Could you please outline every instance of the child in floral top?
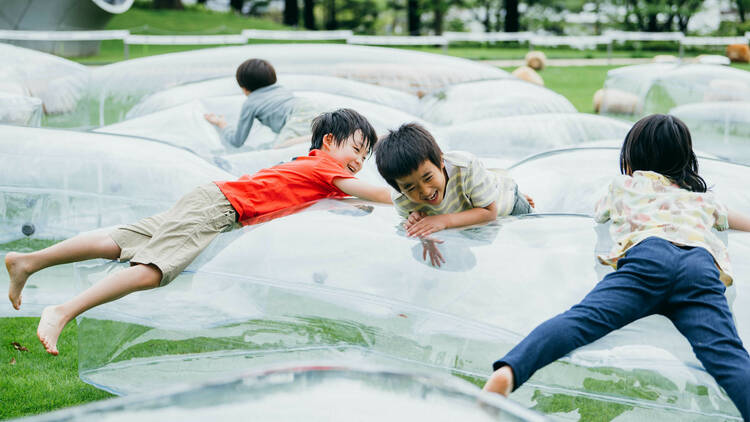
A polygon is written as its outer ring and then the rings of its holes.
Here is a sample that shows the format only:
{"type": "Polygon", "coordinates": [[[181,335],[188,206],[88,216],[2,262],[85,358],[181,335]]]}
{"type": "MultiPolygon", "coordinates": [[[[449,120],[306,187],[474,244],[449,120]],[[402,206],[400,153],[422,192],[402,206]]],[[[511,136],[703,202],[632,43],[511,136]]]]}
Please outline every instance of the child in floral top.
{"type": "Polygon", "coordinates": [[[611,231],[616,243],[609,255],[599,257],[601,262],[615,267],[617,271],[609,274],[578,304],[567,311],[541,324],[505,356],[493,364],[494,371],[484,389],[506,395],[526,381],[534,372],[568,353],[636,320],[654,314],[660,314],[670,319],[678,330],[689,340],[696,355],[706,369],[725,390],[746,421],[750,419],[750,357],[738,336],[724,292],[732,280],[727,250],[710,228],[724,230],[728,228],[750,231],[750,217],[730,212],[707,191],[706,183],[700,176],[688,128],[679,119],[666,115],[652,115],[638,121],[628,133],[621,151],[620,168],[623,175],[613,181],[606,196],[597,205],[595,219],[600,223],[612,220],[611,231]]]}

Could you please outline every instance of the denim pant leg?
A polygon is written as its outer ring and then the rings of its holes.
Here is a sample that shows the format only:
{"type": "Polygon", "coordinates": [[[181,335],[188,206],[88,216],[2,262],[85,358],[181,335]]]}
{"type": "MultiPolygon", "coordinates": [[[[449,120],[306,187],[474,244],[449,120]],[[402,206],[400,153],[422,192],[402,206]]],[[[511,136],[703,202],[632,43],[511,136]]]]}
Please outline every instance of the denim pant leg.
{"type": "Polygon", "coordinates": [[[739,337],[725,295],[725,287],[719,279],[719,273],[710,254],[704,248],[694,248],[686,251],[677,272],[677,279],[671,296],[665,305],[664,314],[689,341],[697,357],[706,369],[724,389],[737,407],[745,420],[750,420],[750,358],[739,337]]]}
{"type": "Polygon", "coordinates": [[[533,209],[526,199],[519,191],[516,185],[515,192],[515,200],[513,208],[511,211],[510,215],[520,215],[532,213],[533,209]]]}
{"type": "Polygon", "coordinates": [[[510,366],[514,373],[514,390],[531,377],[535,371],[562,357],[573,350],[597,340],[610,332],[638,319],[654,313],[659,308],[672,284],[670,267],[674,260],[674,253],[664,247],[663,243],[669,243],[661,239],[649,238],[630,249],[626,257],[621,259],[618,270],[605,276],[603,280],[578,304],[567,311],[543,323],[536,328],[505,356],[492,364],[495,370],[506,365],[510,366]]]}

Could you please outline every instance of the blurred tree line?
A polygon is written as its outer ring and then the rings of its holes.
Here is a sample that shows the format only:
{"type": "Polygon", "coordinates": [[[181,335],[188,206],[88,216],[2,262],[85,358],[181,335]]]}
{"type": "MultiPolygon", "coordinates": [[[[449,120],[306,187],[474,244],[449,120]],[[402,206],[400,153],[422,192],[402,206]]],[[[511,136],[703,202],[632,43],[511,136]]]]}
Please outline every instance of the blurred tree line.
{"type": "MultiPolygon", "coordinates": [[[[679,31],[686,32],[690,18],[702,8],[704,2],[700,0],[283,0],[282,20],[284,24],[312,29],[351,29],[359,33],[376,33],[378,20],[385,11],[395,14],[393,19],[403,23],[404,31],[410,35],[441,34],[446,30],[446,17],[451,10],[467,10],[476,22],[480,22],[486,32],[516,32],[530,29],[532,22],[542,22],[540,27],[551,32],[562,32],[564,23],[555,23],[548,17],[538,19],[537,15],[551,16],[566,11],[574,13],[593,9],[597,16],[603,16],[607,26],[615,29],[652,32],[679,31]],[[526,10],[525,14],[521,15],[520,10],[526,10]]],[[[240,13],[259,15],[268,5],[271,0],[230,0],[230,7],[240,13]]],[[[744,24],[750,11],[750,0],[732,0],[739,21],[744,24]]],[[[154,8],[182,8],[181,0],[153,0],[154,8]]],[[[461,29],[462,23],[450,22],[452,30],[461,29]]],[[[594,33],[600,33],[602,28],[597,19],[594,29],[594,33]]],[[[197,0],[202,4],[207,0],[197,0]]]]}

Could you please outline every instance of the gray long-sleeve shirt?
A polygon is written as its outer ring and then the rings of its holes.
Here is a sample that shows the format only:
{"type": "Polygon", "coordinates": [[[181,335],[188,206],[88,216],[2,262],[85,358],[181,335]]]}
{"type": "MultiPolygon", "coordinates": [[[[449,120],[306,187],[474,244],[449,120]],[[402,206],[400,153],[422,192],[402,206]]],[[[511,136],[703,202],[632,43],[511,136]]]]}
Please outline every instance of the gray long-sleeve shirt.
{"type": "Polygon", "coordinates": [[[278,84],[274,84],[253,91],[248,95],[242,106],[239,118],[236,126],[227,126],[220,133],[222,141],[236,147],[242,147],[252,127],[254,119],[258,119],[263,124],[270,127],[275,133],[279,133],[285,124],[293,109],[294,99],[292,92],[278,84]]]}

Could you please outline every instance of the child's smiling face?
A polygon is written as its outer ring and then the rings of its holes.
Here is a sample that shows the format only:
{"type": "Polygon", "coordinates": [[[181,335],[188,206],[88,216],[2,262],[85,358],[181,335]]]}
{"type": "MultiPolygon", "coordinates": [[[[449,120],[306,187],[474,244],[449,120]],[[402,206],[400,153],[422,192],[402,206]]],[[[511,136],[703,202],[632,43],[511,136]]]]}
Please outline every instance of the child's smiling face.
{"type": "Polygon", "coordinates": [[[439,168],[429,160],[424,160],[417,169],[406,176],[395,179],[400,191],[412,202],[434,206],[438,205],[443,201],[446,184],[446,178],[443,163],[439,168]]]}
{"type": "Polygon", "coordinates": [[[369,153],[367,146],[361,131],[358,130],[341,143],[337,145],[333,138],[333,134],[328,134],[323,137],[322,149],[329,154],[347,170],[353,175],[360,171],[369,153]]]}

